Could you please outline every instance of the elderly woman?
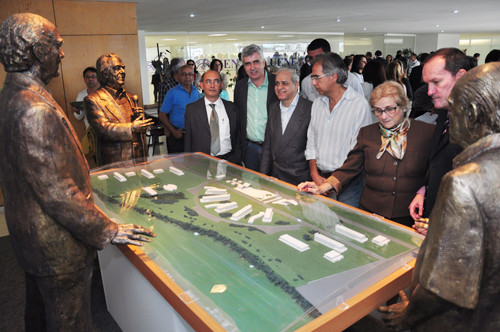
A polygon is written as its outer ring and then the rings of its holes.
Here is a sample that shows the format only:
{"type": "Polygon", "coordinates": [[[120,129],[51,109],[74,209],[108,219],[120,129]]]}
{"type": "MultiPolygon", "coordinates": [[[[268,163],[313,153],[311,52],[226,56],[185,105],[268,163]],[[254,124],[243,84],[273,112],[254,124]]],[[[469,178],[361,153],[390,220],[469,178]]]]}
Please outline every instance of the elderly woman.
{"type": "Polygon", "coordinates": [[[298,190],[319,194],[332,190],[338,193],[349,184],[351,180],[365,170],[365,186],[361,195],[360,206],[364,210],[372,212],[407,226],[413,225],[413,220],[410,215],[408,207],[418,189],[425,184],[429,154],[430,140],[435,126],[420,121],[410,120],[408,116],[410,109],[409,101],[401,85],[393,81],[388,81],[379,85],[372,93],[370,100],[374,115],[378,118],[379,122],[360,129],[355,147],[350,152],[343,165],[332,173],[330,177],[318,187],[314,182],[305,182],[298,185],[298,190]]]}

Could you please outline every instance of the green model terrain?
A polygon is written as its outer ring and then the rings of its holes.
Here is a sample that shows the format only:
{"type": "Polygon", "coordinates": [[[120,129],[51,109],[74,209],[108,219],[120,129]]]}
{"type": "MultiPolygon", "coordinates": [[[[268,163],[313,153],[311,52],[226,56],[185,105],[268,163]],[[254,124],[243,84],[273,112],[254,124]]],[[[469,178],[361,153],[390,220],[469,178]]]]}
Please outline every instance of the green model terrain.
{"type": "Polygon", "coordinates": [[[192,291],[200,305],[213,315],[226,330],[255,330],[280,331],[292,324],[299,327],[319,315],[310,302],[299,293],[296,288],[329,276],[416,250],[422,238],[354,210],[311,195],[299,195],[293,188],[232,166],[225,167],[225,178],[216,179],[218,162],[202,155],[192,154],[161,160],[139,167],[120,169],[120,174],[133,171],[137,174],[120,183],[113,175],[113,171],[95,173],[92,177],[93,190],[101,202],[103,210],[112,216],[118,216],[118,222],[132,222],[155,230],[157,237],[152,243],[145,246],[144,251],[184,289],[192,291]],[[266,190],[283,198],[295,200],[298,204],[281,205],[263,202],[242,193],[229,183],[232,178],[250,183],[252,188],[266,190]],[[225,202],[201,203],[200,198],[205,195],[205,185],[228,190],[231,202],[237,202],[238,207],[220,214],[204,205],[225,202]],[[322,256],[331,249],[314,241],[314,233],[319,232],[347,245],[348,250],[342,253],[345,258],[333,264],[322,256]],[[336,222],[368,236],[369,241],[361,244],[334,231],[336,222]],[[279,236],[287,234],[309,245],[310,249],[300,252],[280,241],[279,236]],[[272,222],[267,224],[260,219],[251,224],[247,223],[249,217],[270,208],[274,210],[272,222]],[[252,204],[252,211],[237,222],[230,220],[231,215],[248,204],[252,204]],[[164,172],[149,180],[140,174],[141,167],[151,171],[162,168],[164,172]],[[391,239],[388,245],[381,247],[371,242],[372,238],[381,234],[391,239]],[[210,293],[214,285],[224,285],[228,288],[223,293],[210,293]],[[182,177],[169,172],[169,166],[174,166],[185,173],[182,177]],[[177,190],[169,193],[162,188],[166,184],[177,184],[177,190]],[[147,186],[159,193],[152,197],[142,189],[147,186]],[[97,175],[108,174],[108,180],[98,180],[97,175]]]}

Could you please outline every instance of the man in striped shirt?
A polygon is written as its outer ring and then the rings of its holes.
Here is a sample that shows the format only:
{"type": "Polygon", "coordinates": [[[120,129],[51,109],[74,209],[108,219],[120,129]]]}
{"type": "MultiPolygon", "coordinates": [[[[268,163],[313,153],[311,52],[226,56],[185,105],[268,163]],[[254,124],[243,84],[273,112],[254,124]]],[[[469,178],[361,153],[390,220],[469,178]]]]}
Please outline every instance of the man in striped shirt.
{"type": "MultiPolygon", "coordinates": [[[[356,143],[358,133],[360,128],[372,123],[372,118],[369,105],[365,98],[350,87],[344,88],[343,84],[347,80],[348,72],[341,57],[335,53],[326,53],[318,56],[313,62],[311,79],[314,86],[321,96],[316,99],[312,105],[311,118],[307,136],[307,145],[305,153],[306,158],[309,162],[311,176],[314,182],[319,186],[330,176],[333,171],[342,166],[349,152],[356,143]]],[[[336,197],[339,201],[355,207],[359,207],[359,199],[363,188],[362,175],[360,175],[336,197]]]]}

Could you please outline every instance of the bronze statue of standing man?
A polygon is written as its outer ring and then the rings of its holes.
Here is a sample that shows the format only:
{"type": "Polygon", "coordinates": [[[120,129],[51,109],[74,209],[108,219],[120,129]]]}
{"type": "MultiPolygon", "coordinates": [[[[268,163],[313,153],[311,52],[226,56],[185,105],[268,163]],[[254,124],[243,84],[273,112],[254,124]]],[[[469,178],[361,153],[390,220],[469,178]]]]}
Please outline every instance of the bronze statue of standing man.
{"type": "Polygon", "coordinates": [[[500,331],[500,142],[500,62],[492,62],[471,70],[457,81],[449,97],[451,109],[450,120],[450,141],[465,149],[453,159],[453,170],[446,174],[441,183],[435,207],[431,213],[428,234],[420,249],[413,277],[413,290],[409,299],[400,291],[402,302],[388,307],[380,307],[386,324],[396,330],[410,329],[414,331],[500,331]]]}
{"type": "Polygon", "coordinates": [[[96,65],[98,80],[101,86],[96,92],[89,95],[84,99],[84,106],[88,121],[96,134],[98,143],[97,154],[97,164],[101,165],[116,162],[142,158],[147,155],[147,145],[145,133],[153,123],[152,119],[145,120],[143,110],[137,106],[137,101],[131,93],[125,91],[123,87],[125,83],[125,65],[116,53],[103,54],[97,61],[96,65]]]}
{"type": "Polygon", "coordinates": [[[64,54],[61,48],[63,40],[52,23],[38,15],[25,13],[12,15],[0,25],[0,60],[7,74],[0,96],[0,183],[5,199],[5,215],[13,249],[19,265],[25,270],[26,286],[25,331],[91,331],[90,288],[93,262],[97,250],[102,249],[108,244],[130,244],[141,245],[142,241],[151,241],[144,236],[155,236],[152,232],[136,225],[117,225],[95,206],[89,175],[89,169],[79,141],[65,113],[55,101],[47,87],[51,79],[59,75],[59,65],[64,54]]]}

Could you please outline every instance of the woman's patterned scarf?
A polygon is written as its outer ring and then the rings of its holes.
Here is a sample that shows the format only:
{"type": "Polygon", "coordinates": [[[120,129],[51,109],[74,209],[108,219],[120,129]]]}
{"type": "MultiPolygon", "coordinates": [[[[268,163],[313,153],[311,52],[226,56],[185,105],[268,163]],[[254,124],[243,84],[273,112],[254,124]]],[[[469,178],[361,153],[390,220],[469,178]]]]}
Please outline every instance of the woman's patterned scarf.
{"type": "Polygon", "coordinates": [[[380,159],[385,151],[386,151],[392,156],[397,159],[402,160],[404,156],[406,150],[407,144],[407,133],[410,127],[410,120],[406,117],[399,125],[392,129],[388,129],[384,128],[381,124],[379,124],[382,144],[376,157],[378,159],[380,159]]]}

